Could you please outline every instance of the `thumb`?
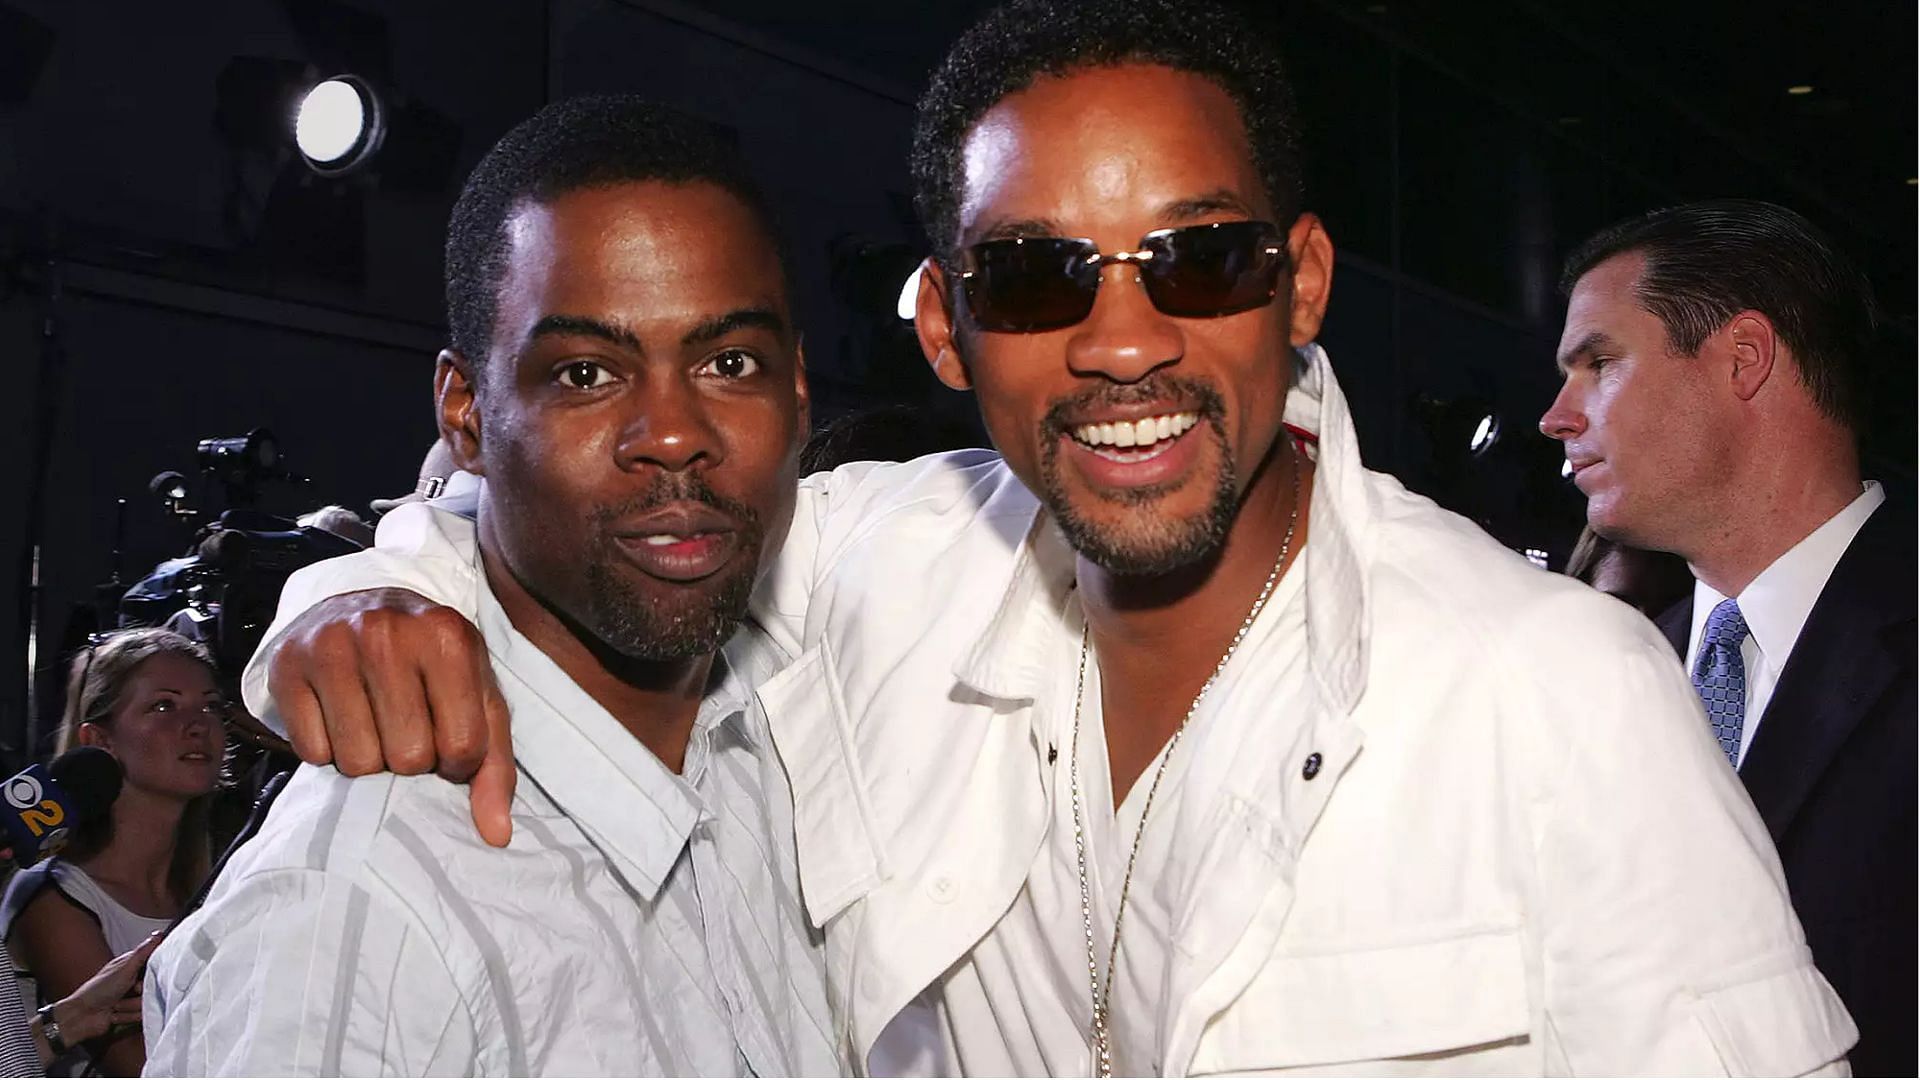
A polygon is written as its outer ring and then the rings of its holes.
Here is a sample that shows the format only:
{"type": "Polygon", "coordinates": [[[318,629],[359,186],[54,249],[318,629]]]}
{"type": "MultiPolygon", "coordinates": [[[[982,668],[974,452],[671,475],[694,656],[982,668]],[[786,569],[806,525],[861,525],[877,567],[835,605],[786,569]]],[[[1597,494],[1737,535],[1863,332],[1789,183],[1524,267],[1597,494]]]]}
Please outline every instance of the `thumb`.
{"type": "Polygon", "coordinates": [[[165,940],[166,931],[160,930],[152,933],[132,950],[125,954],[135,965],[144,964],[161,943],[165,940]]]}
{"type": "Polygon", "coordinates": [[[484,704],[488,733],[488,742],[484,758],[470,785],[471,810],[477,828],[486,842],[497,847],[506,847],[511,838],[511,804],[517,780],[517,771],[513,756],[508,710],[496,687],[489,677],[484,684],[484,704]]]}

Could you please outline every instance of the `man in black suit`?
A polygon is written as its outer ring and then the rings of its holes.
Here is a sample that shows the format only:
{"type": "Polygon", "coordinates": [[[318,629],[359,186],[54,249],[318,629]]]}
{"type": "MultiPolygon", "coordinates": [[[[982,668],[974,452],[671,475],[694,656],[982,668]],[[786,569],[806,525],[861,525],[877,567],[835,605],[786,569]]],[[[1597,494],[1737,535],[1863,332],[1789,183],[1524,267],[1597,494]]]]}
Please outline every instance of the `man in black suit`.
{"type": "Polygon", "coordinates": [[[1664,210],[1611,227],[1588,241],[1567,262],[1569,310],[1557,360],[1566,381],[1540,428],[1563,443],[1593,529],[1618,542],[1683,555],[1696,577],[1693,594],[1659,619],[1694,680],[1712,727],[1771,831],[1815,961],[1851,1010],[1861,1032],[1850,1061],[1859,1075],[1914,1075],[1916,1066],[1916,560],[1914,515],[1862,475],[1856,442],[1866,362],[1874,345],[1874,307],[1864,278],[1808,221],[1775,205],[1729,199],[1664,210]]]}

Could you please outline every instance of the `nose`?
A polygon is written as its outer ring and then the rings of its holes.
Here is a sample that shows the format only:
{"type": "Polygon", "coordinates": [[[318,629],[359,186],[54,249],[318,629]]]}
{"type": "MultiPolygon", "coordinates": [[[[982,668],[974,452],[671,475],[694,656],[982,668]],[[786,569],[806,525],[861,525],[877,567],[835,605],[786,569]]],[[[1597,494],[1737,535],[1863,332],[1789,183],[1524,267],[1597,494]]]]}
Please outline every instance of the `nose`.
{"type": "Polygon", "coordinates": [[[182,726],[182,733],[186,738],[195,739],[205,736],[217,721],[216,715],[205,708],[189,708],[181,710],[186,716],[182,726]]]}
{"type": "Polygon", "coordinates": [[[722,444],[711,414],[711,404],[696,386],[691,385],[691,377],[676,373],[663,378],[639,380],[627,396],[628,415],[622,426],[615,452],[619,466],[626,471],[654,467],[676,472],[711,466],[722,457],[722,444]]]}
{"type": "Polygon", "coordinates": [[[1563,442],[1581,435],[1587,428],[1587,419],[1580,407],[1579,397],[1572,380],[1568,380],[1562,387],[1549,408],[1539,421],[1539,428],[1544,435],[1563,442]]]}
{"type": "Polygon", "coordinates": [[[1178,361],[1184,353],[1184,336],[1176,323],[1152,305],[1136,266],[1116,263],[1103,268],[1102,279],[1093,308],[1086,319],[1076,327],[1068,345],[1068,366],[1077,374],[1099,375],[1124,384],[1138,381],[1158,368],[1178,361]]]}

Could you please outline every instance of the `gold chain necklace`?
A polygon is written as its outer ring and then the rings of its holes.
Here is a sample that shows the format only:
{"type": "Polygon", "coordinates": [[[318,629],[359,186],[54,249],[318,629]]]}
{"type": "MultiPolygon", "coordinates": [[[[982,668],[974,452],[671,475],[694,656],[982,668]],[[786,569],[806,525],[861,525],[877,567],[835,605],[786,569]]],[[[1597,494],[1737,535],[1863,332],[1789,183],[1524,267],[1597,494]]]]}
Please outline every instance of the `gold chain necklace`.
{"type": "Polygon", "coordinates": [[[1169,741],[1148,789],[1127,862],[1116,911],[1105,981],[1100,977],[1093,928],[1090,882],[1078,771],[1078,742],[1087,662],[1090,651],[1090,634],[1084,625],[1070,751],[1070,780],[1076,849],[1092,1002],[1091,1038],[1096,1077],[1112,1077],[1112,1051],[1109,1021],[1111,993],[1123,921],[1135,865],[1155,796],[1181,736],[1266,605],[1287,564],[1299,516],[1300,466],[1290,435],[1286,435],[1293,466],[1293,503],[1280,552],[1257,598],[1215,668],[1197,694],[1169,741]]]}

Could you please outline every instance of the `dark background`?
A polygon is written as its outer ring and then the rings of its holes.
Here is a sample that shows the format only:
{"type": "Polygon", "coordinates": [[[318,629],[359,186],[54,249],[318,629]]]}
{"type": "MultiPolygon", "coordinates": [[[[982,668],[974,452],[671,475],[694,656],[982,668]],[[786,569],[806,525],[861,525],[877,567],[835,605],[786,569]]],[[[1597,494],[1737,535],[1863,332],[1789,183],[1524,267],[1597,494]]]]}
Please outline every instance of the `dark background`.
{"type": "MultiPolygon", "coordinates": [[[[145,490],[160,469],[192,471],[195,440],[270,426],[309,485],[272,492],[266,506],[289,513],[407,492],[433,433],[428,392],[432,356],[442,342],[441,257],[445,220],[461,177],[503,131],[552,98],[605,89],[642,92],[731,126],[757,165],[796,248],[817,418],[904,400],[972,425],[972,402],[935,386],[892,305],[902,278],[925,250],[910,208],[905,162],[913,103],[933,63],[985,3],[608,0],[0,0],[0,462],[0,761],[11,771],[29,740],[28,668],[50,672],[82,606],[113,567],[116,499],[126,498],[123,573],[132,579],[188,542],[145,490]],[[335,181],[314,176],[292,155],[268,106],[277,87],[345,72],[373,81],[395,116],[386,145],[366,170],[335,181]]],[[[1545,0],[1413,3],[1289,0],[1252,9],[1286,48],[1309,129],[1309,205],[1324,215],[1341,255],[1325,340],[1353,403],[1367,461],[1485,523],[1507,543],[1564,556],[1581,521],[1578,494],[1559,480],[1559,452],[1533,428],[1556,388],[1557,264],[1569,246],[1613,218],[1686,199],[1735,195],[1774,199],[1816,218],[1868,266],[1889,316],[1868,443],[1871,473],[1910,489],[1915,448],[1915,5],[1845,0],[1814,5],[1677,0],[1564,5],[1545,0]],[[1473,419],[1492,412],[1504,434],[1485,456],[1464,453],[1473,419]]]]}

